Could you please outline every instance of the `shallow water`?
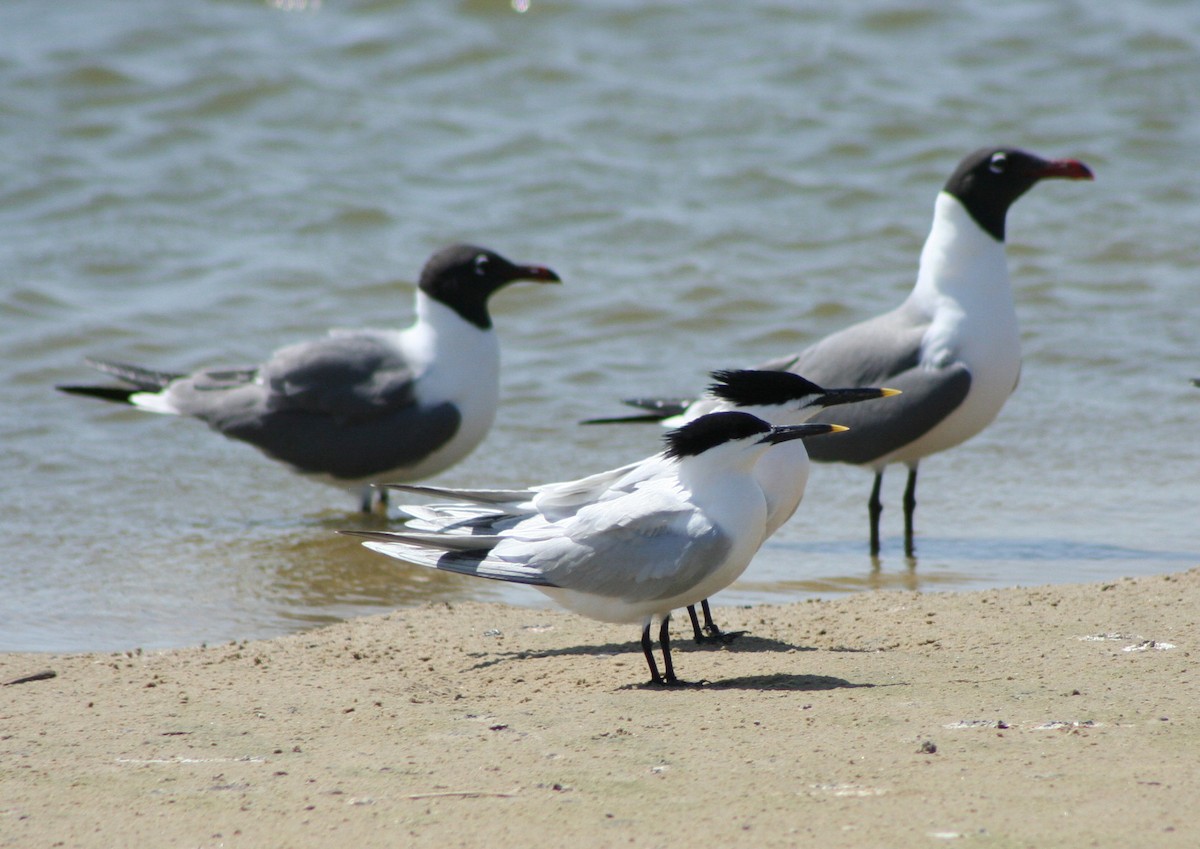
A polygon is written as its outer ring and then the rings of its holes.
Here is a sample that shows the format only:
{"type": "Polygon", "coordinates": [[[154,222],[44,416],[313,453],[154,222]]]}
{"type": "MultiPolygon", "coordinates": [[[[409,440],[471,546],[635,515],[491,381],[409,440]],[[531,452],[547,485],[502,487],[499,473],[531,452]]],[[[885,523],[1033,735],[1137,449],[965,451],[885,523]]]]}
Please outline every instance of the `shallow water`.
{"type": "Polygon", "coordinates": [[[1188,0],[1105,7],[1082,3],[863,4],[540,2],[406,2],[92,4],[0,4],[0,362],[4,548],[0,568],[0,650],[125,649],[265,636],[432,599],[493,598],[542,605],[540,594],[402,566],[332,532],[361,525],[350,496],[303,480],[203,427],[58,395],[51,385],[92,379],[81,359],[90,354],[171,369],[252,362],[273,348],[341,326],[408,322],[413,278],[432,249],[465,239],[559,270],[567,285],[507,289],[494,303],[505,356],[502,411],[482,449],[437,481],[457,485],[508,485],[577,476],[655,451],[657,429],[576,428],[577,418],[618,412],[622,395],[687,392],[703,384],[705,370],[769,359],[899,302],[910,286],[937,189],[962,154],[983,143],[1016,143],[1046,155],[1081,157],[1096,170],[1096,183],[1045,183],[1019,202],[1009,217],[1009,252],[1024,340],[1023,382],[996,423],[972,443],[922,464],[916,562],[901,556],[898,468],[886,477],[885,549],[878,563],[866,556],[867,473],[837,466],[815,469],[803,507],[720,602],[774,601],[892,587],[938,590],[1088,580],[1187,568],[1200,562],[1200,411],[1196,234],[1200,231],[1200,7],[1188,0]]]}

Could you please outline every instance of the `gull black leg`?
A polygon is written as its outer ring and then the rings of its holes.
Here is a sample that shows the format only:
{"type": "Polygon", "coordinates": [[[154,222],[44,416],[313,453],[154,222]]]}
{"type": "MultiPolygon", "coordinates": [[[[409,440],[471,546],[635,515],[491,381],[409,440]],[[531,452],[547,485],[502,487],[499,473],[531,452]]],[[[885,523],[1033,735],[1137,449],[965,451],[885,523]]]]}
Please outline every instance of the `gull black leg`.
{"type": "Polygon", "coordinates": [[[880,553],[880,535],[879,531],[880,519],[883,508],[880,498],[882,479],[882,469],[876,473],[868,505],[870,521],[870,553],[873,557],[880,553]]]}
{"type": "Polygon", "coordinates": [[[903,500],[905,521],[905,555],[912,558],[915,550],[914,539],[914,516],[916,505],[917,466],[915,465],[910,468],[903,500]]]}

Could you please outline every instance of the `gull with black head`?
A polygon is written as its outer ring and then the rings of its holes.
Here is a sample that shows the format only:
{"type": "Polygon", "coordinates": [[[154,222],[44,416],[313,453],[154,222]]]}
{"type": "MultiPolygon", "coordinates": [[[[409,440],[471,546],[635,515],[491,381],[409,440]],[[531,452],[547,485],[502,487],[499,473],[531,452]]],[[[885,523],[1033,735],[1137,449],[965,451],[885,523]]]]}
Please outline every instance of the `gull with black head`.
{"type": "Polygon", "coordinates": [[[460,243],[434,253],[423,268],[415,296],[415,323],[405,329],[334,329],[324,338],[283,347],[261,365],[171,373],[103,360],[88,360],[90,365],[120,380],[125,386],[58,386],[61,391],[126,404],[145,411],[197,418],[225,436],[244,441],[306,476],[360,489],[364,513],[372,509],[372,483],[389,480],[419,480],[441,472],[463,459],[481,442],[493,423],[499,399],[499,345],[487,304],[493,293],[516,281],[559,283],[559,276],[544,266],[515,264],[489,249],[460,243]]]}
{"type": "MultiPolygon", "coordinates": [[[[808,455],[817,462],[839,462],[862,466],[875,472],[869,503],[871,555],[880,553],[881,484],[884,467],[900,462],[909,468],[904,498],[905,552],[913,556],[917,469],[922,458],[957,446],[990,425],[1016,386],[1020,371],[1020,338],[1005,250],[1005,216],[1013,203],[1042,179],[1092,180],[1092,171],[1076,159],[1047,159],[1013,147],[986,147],[970,153],[959,164],[936,197],[932,227],[922,250],[915,287],[897,308],[834,333],[800,352],[762,365],[761,369],[787,370],[826,385],[888,385],[904,391],[896,402],[870,401],[847,408],[836,417],[852,429],[847,437],[807,442],[808,455]]],[[[649,411],[628,421],[660,420],[669,426],[702,414],[713,407],[712,400],[632,399],[628,403],[649,411]]]]}

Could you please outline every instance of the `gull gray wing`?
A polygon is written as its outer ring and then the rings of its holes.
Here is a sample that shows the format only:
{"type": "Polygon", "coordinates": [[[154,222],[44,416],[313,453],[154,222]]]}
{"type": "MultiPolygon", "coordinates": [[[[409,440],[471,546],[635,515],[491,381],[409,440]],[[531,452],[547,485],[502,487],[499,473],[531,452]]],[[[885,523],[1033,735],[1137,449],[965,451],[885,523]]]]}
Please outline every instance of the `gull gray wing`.
{"type": "Polygon", "coordinates": [[[374,334],[363,332],[331,335],[320,340],[290,346],[279,350],[261,369],[262,380],[270,394],[271,408],[317,412],[350,421],[377,416],[415,403],[414,376],[408,363],[396,346],[374,334]]]}
{"type": "Polygon", "coordinates": [[[149,369],[125,363],[88,358],[84,361],[97,370],[115,377],[135,387],[139,390],[151,392],[162,390],[172,382],[186,376],[179,373],[167,372],[149,369]]]}
{"type": "Polygon", "coordinates": [[[903,392],[899,396],[870,400],[838,407],[814,416],[810,421],[842,424],[850,429],[834,439],[819,436],[804,441],[811,460],[822,462],[843,462],[855,464],[868,464],[918,439],[947,417],[966,398],[971,382],[971,373],[964,364],[957,362],[945,368],[936,369],[914,368],[886,379],[887,385],[903,392]]]}
{"type": "Polygon", "coordinates": [[[810,421],[843,424],[851,429],[833,439],[821,437],[806,440],[806,448],[813,461],[866,464],[908,444],[928,432],[962,403],[970,387],[971,374],[964,364],[955,362],[938,369],[920,365],[921,345],[930,320],[907,301],[897,309],[849,327],[822,340],[800,353],[790,370],[826,387],[887,386],[903,391],[900,396],[845,405],[813,417],[810,421]]]}
{"type": "Polygon", "coordinates": [[[414,375],[398,349],[372,333],[332,335],[316,341],[301,343],[280,349],[264,365],[255,368],[205,369],[173,383],[168,391],[170,403],[182,414],[200,417],[222,431],[237,425],[243,417],[255,417],[271,412],[305,412],[324,415],[348,422],[379,416],[415,404],[414,375]]]}
{"type": "Polygon", "coordinates": [[[754,369],[765,371],[786,371],[791,370],[799,358],[799,354],[791,354],[786,356],[773,359],[754,366],[754,369]]]}
{"type": "Polygon", "coordinates": [[[415,402],[414,376],[398,348],[372,333],[336,335],[282,349],[258,370],[206,371],[170,386],[170,401],[181,412],[201,419],[223,434],[251,443],[270,456],[303,471],[327,474],[336,478],[354,480],[413,465],[449,441],[460,427],[460,414],[454,405],[447,403],[423,408],[415,402]]]}
{"type": "Polygon", "coordinates": [[[796,355],[787,370],[800,375],[824,387],[850,387],[890,385],[889,381],[915,367],[919,361],[923,338],[930,325],[929,317],[906,302],[895,310],[850,326],[823,339],[796,355]]]}

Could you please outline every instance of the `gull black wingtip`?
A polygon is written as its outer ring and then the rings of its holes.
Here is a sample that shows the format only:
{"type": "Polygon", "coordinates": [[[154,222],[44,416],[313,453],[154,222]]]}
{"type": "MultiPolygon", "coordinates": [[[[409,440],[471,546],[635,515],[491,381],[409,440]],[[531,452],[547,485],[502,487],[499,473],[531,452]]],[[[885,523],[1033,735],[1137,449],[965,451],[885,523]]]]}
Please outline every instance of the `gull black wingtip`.
{"type": "Polygon", "coordinates": [[[90,386],[72,385],[55,385],[55,389],[66,394],[97,398],[115,403],[130,404],[131,396],[141,390],[122,387],[90,386]]]}
{"type": "Polygon", "coordinates": [[[579,425],[631,424],[640,423],[656,423],[662,421],[670,416],[660,414],[650,413],[640,415],[625,416],[613,417],[604,417],[587,419],[579,421],[579,425]]]}
{"type": "Polygon", "coordinates": [[[684,413],[695,399],[671,398],[630,398],[621,400],[623,404],[647,411],[643,413],[627,416],[603,417],[581,420],[580,425],[651,423],[660,422],[668,418],[684,413]]]}

